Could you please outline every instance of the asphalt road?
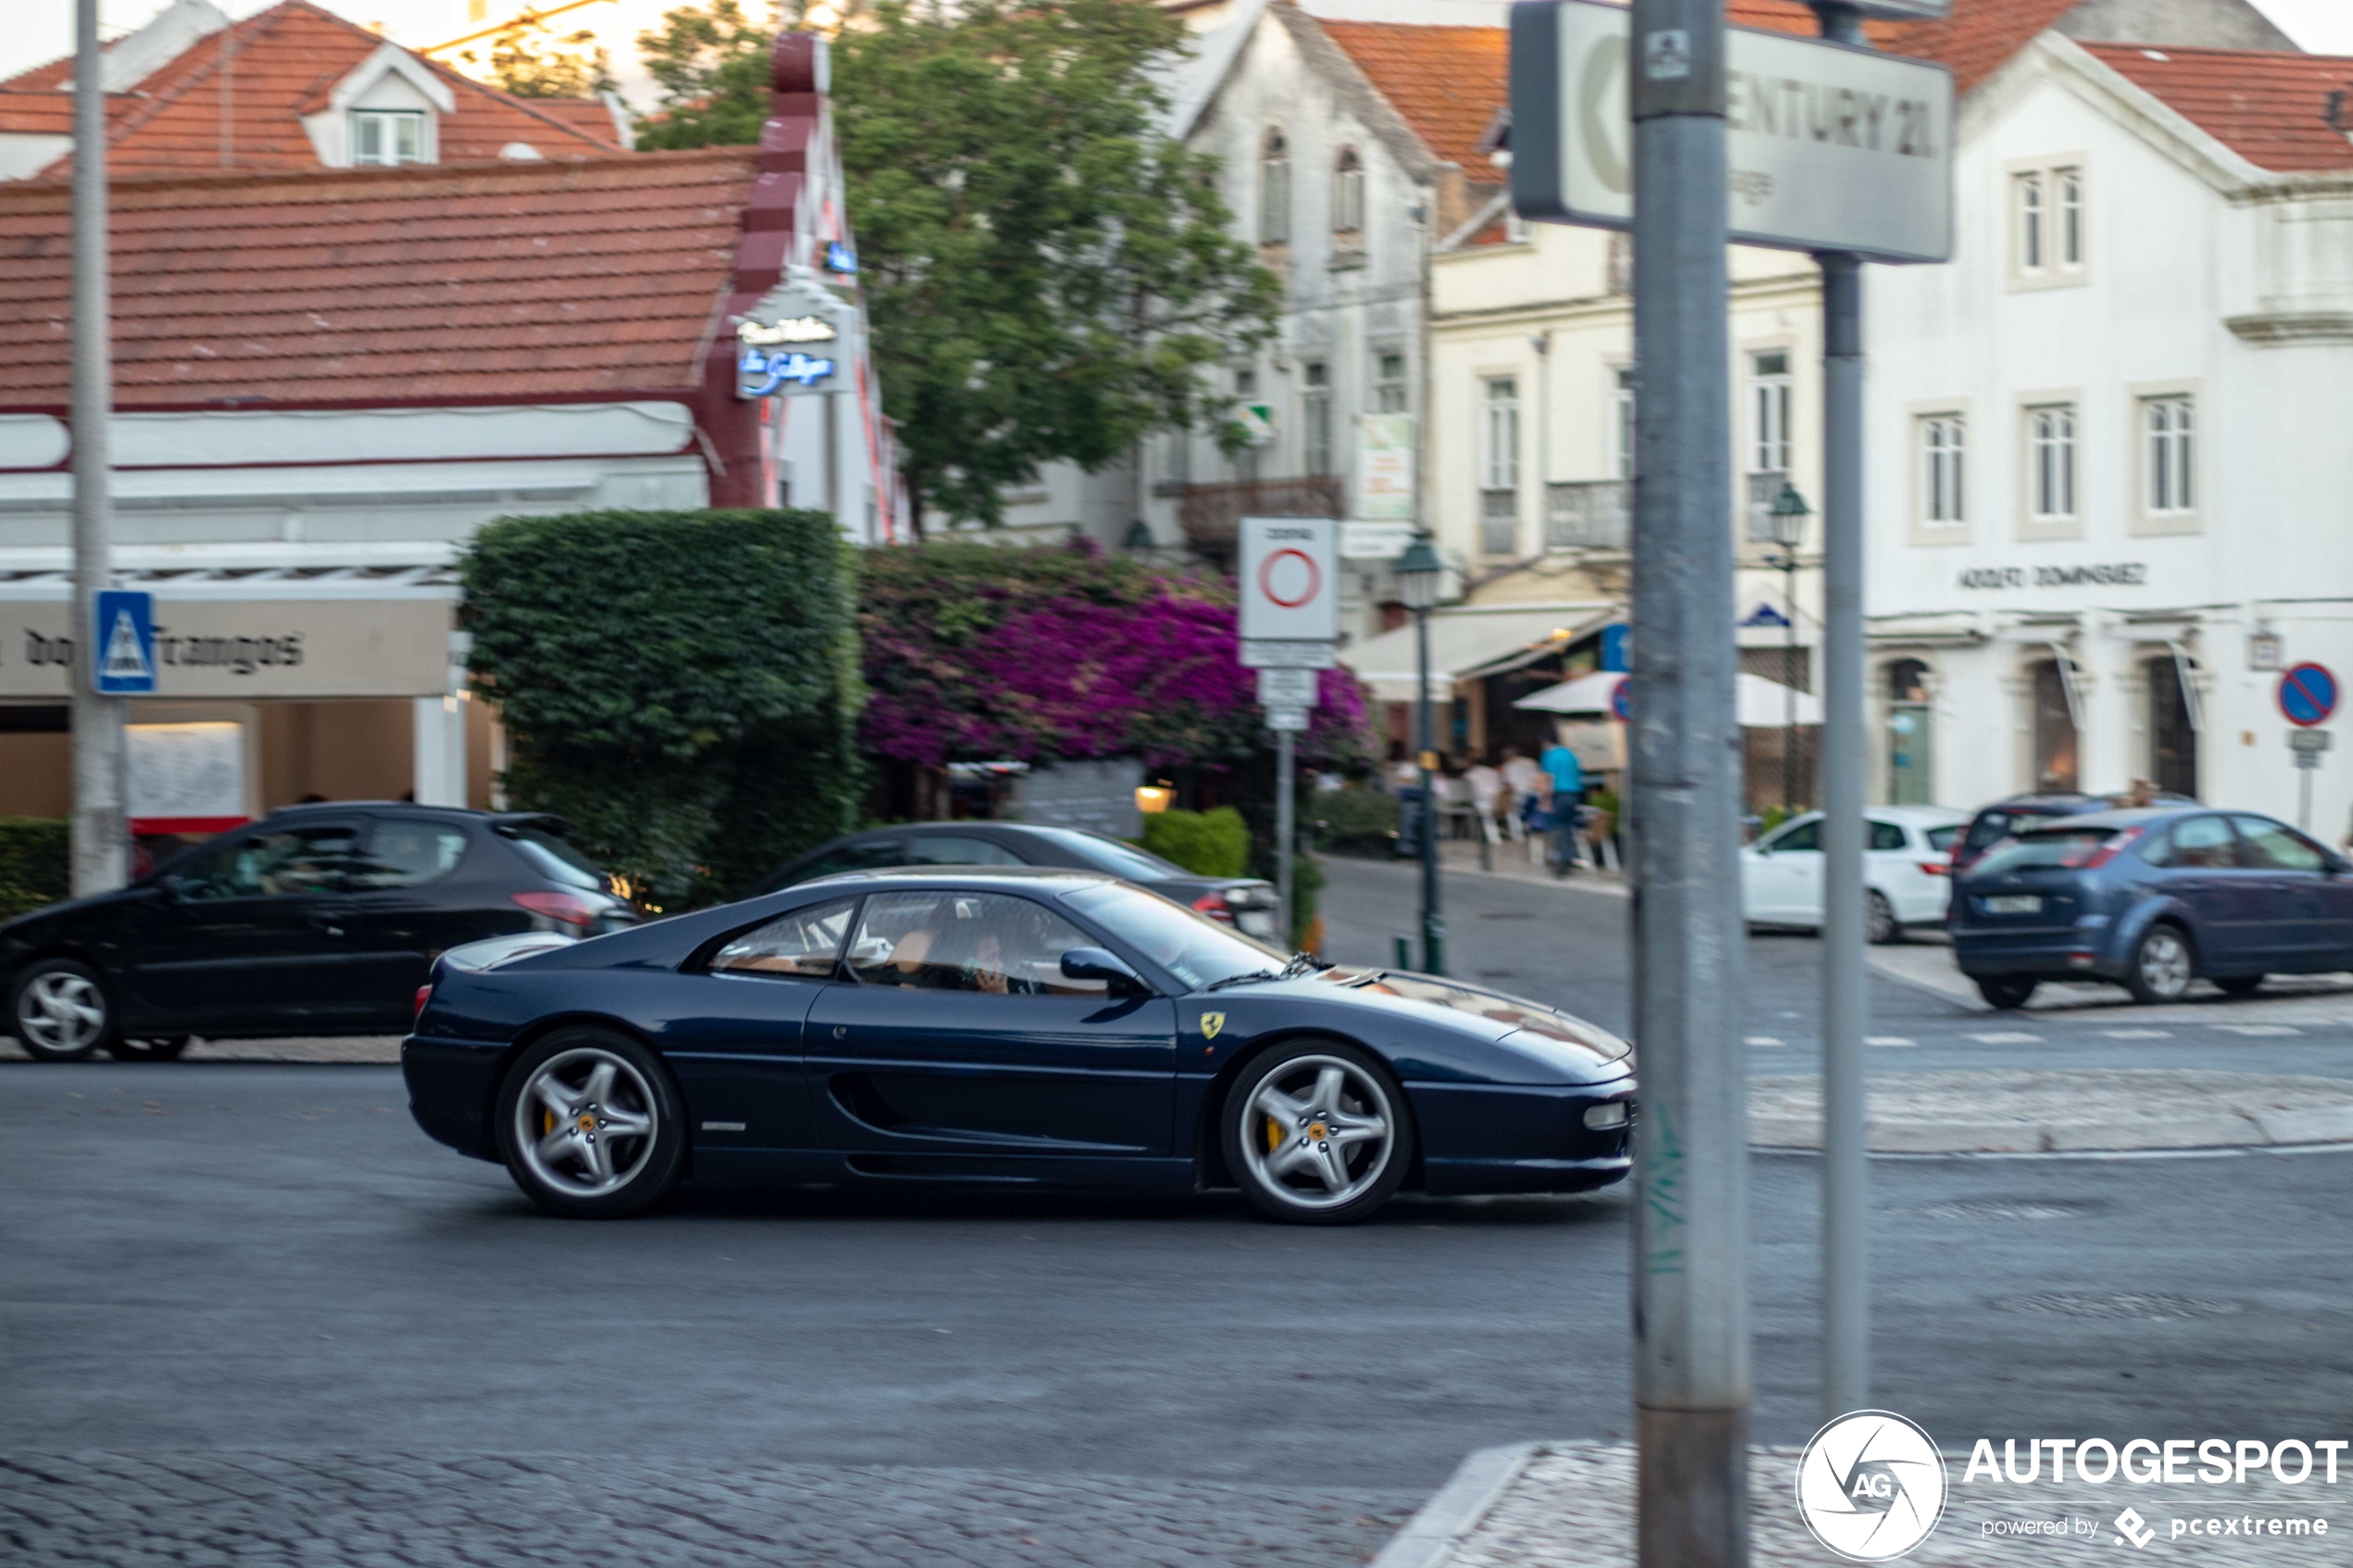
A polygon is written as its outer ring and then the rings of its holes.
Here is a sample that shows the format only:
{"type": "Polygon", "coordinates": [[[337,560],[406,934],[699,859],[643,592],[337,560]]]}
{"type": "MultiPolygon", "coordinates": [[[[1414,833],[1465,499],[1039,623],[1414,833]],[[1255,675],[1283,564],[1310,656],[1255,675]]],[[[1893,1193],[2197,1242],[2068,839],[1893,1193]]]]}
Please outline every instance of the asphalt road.
{"type": "MultiPolygon", "coordinates": [[[[591,1524],[645,1562],[751,1563],[796,1540],[827,1562],[1335,1562],[1359,1559],[1472,1448],[1534,1437],[1622,1437],[1629,1430],[1625,1198],[1399,1203],[1370,1225],[1335,1232],[1270,1226],[1227,1198],[1154,1201],[832,1191],[697,1198],[625,1224],[541,1218],[496,1170],[432,1145],[409,1123],[396,1071],[372,1066],[0,1064],[0,1555],[134,1562],[137,1549],[205,1544],[243,1562],[532,1562],[591,1524]]],[[[1946,1442],[2040,1434],[2319,1436],[2343,1426],[2353,1352],[2353,1155],[2319,1153],[2164,1159],[1884,1159],[1873,1161],[1879,1396],[1946,1442]]],[[[1452,890],[1462,967],[1627,1026],[1622,898],[1460,880],[1452,890]]],[[[1815,1161],[1790,1155],[1754,1161],[1757,1438],[1798,1442],[1815,1426],[1815,1161]]],[[[1987,1017],[1909,987],[1874,983],[1874,1025],[1920,1041],[1874,1053],[1890,1065],[2076,1055],[2118,1066],[2218,1048],[2038,1019],[2041,1044],[1979,1044],[1987,1017]]],[[[1412,888],[1395,867],[1334,867],[1334,953],[1376,958],[1412,888]]],[[[1755,1033],[1810,1017],[1806,941],[1779,937],[1752,984],[1755,1033]]],[[[2347,1073],[2345,1041],[2317,1033],[2233,1040],[2232,1065],[2347,1073]]]]}

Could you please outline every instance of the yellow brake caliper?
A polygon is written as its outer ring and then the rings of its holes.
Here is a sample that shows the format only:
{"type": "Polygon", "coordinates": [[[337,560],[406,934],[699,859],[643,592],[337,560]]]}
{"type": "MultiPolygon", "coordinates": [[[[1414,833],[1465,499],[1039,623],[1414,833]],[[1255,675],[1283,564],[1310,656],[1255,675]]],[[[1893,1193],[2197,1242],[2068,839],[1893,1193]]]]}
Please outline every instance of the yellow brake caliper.
{"type": "Polygon", "coordinates": [[[1270,1117],[1265,1119],[1265,1131],[1267,1152],[1271,1154],[1280,1148],[1285,1135],[1285,1130],[1277,1121],[1270,1117]]]}

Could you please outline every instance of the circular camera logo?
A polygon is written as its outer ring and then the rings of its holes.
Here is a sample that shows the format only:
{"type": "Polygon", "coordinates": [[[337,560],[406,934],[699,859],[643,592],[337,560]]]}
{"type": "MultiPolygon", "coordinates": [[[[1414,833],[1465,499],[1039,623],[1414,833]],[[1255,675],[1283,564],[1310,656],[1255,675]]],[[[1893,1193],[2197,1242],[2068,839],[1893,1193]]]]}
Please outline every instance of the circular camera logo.
{"type": "Polygon", "coordinates": [[[1905,1556],[1930,1535],[1940,1520],[1947,1500],[1947,1474],[1932,1438],[1918,1424],[1891,1411],[1863,1411],[1843,1415],[1822,1427],[1808,1443],[1799,1461],[1795,1489],[1799,1512],[1817,1538],[1832,1552],[1855,1562],[1882,1562],[1905,1556]]]}

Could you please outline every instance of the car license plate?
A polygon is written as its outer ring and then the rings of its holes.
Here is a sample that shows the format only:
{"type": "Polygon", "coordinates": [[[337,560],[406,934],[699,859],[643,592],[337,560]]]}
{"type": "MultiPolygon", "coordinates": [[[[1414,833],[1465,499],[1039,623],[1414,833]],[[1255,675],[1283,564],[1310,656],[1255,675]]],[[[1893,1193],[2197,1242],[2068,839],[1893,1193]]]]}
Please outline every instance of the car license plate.
{"type": "Polygon", "coordinates": [[[1988,897],[1983,901],[1983,909],[1990,915],[2039,913],[2044,906],[2042,897],[2034,895],[2004,895],[1988,897]]]}

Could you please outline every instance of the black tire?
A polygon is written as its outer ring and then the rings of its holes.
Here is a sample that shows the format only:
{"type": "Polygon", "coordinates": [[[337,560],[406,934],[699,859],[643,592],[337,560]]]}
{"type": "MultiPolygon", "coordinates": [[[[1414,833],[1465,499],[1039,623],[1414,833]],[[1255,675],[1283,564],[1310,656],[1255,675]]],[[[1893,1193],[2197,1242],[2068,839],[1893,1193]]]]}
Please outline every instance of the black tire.
{"type": "Polygon", "coordinates": [[[2213,982],[2225,995],[2234,997],[2246,997],[2257,992],[2267,977],[2261,974],[2215,977],[2213,982]]]}
{"type": "Polygon", "coordinates": [[[2196,974],[2196,949],[2186,930],[2170,922],[2159,922],[2150,926],[2136,944],[2126,970],[2125,984],[2136,1001],[2145,1005],[2163,1005],[2180,1001],[2196,974]]]}
{"type": "Polygon", "coordinates": [[[8,988],[8,1024],[21,1047],[36,1061],[68,1061],[84,1060],[100,1048],[110,1047],[116,1037],[113,1010],[102,978],[88,965],[66,958],[48,958],[33,961],[19,972],[8,988]],[[94,1008],[97,1016],[94,1025],[87,1014],[94,1008]]]}
{"type": "Polygon", "coordinates": [[[1988,1004],[1997,1010],[2007,1010],[2022,1008],[2037,987],[2038,982],[2032,976],[1977,976],[1976,984],[1982,997],[1988,1004]]]}
{"type": "Polygon", "coordinates": [[[1273,1220],[1303,1224],[1348,1224],[1367,1218],[1399,1190],[1413,1162],[1416,1133],[1403,1088],[1382,1062],[1360,1047],[1334,1039],[1308,1038],[1284,1043],[1246,1065],[1220,1110],[1220,1135],[1227,1169],[1252,1205],[1273,1220]],[[1279,1118],[1265,1110],[1265,1095],[1286,1101],[1279,1118]],[[1343,1140],[1341,1134],[1365,1134],[1343,1140]]]}
{"type": "Polygon", "coordinates": [[[500,1084],[495,1124],[500,1155],[519,1188],[547,1212],[568,1218],[619,1218],[643,1210],[667,1195],[684,1173],[686,1117],[682,1098],[663,1061],[643,1044],[615,1031],[585,1025],[560,1030],[528,1048],[516,1060],[500,1084]],[[549,1095],[566,1105],[560,1123],[549,1095]]]}
{"type": "Polygon", "coordinates": [[[148,1038],[135,1041],[118,1037],[107,1045],[107,1049],[116,1060],[129,1061],[156,1061],[176,1060],[183,1053],[191,1040],[187,1035],[148,1038]]]}
{"type": "Polygon", "coordinates": [[[1901,943],[1905,938],[1904,927],[1896,917],[1890,901],[1878,889],[1866,889],[1866,933],[1868,941],[1874,945],[1890,945],[1901,943]]]}

